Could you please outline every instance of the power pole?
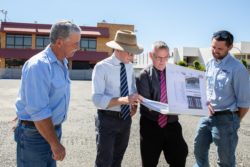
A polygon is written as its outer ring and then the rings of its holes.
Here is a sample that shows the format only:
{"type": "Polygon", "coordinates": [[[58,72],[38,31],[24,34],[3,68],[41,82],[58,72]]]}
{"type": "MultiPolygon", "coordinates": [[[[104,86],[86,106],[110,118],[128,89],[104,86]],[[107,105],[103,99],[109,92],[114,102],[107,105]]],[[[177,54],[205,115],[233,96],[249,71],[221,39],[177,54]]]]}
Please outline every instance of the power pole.
{"type": "Polygon", "coordinates": [[[7,11],[2,9],[3,10],[0,10],[1,13],[4,14],[4,22],[6,22],[7,13],[9,13],[7,11]]]}

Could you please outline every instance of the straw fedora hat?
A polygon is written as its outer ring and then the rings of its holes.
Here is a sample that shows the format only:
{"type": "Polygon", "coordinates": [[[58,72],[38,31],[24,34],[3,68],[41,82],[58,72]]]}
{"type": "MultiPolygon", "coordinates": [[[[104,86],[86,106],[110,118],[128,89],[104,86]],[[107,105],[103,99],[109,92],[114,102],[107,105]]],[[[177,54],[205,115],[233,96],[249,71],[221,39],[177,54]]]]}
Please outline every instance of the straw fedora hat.
{"type": "Polygon", "coordinates": [[[111,48],[127,52],[135,54],[139,54],[143,52],[143,47],[138,45],[137,42],[136,36],[134,32],[127,30],[118,30],[116,33],[114,40],[111,41],[106,43],[107,46],[111,48]]]}

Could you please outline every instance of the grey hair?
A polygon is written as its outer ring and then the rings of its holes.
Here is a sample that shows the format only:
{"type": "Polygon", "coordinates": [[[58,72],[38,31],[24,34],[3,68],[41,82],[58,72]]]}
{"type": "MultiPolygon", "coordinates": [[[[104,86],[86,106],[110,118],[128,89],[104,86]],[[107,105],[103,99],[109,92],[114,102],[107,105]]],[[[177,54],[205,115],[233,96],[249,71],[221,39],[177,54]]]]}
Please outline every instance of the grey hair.
{"type": "Polygon", "coordinates": [[[81,30],[79,26],[71,22],[72,21],[63,20],[58,22],[53,25],[52,25],[50,33],[50,40],[52,44],[55,44],[56,40],[59,39],[67,39],[70,35],[70,34],[74,32],[79,33],[81,32],[81,30]]]}
{"type": "Polygon", "coordinates": [[[165,42],[161,41],[157,41],[153,43],[152,48],[153,51],[160,49],[164,49],[169,50],[169,48],[167,44],[165,42]]]}

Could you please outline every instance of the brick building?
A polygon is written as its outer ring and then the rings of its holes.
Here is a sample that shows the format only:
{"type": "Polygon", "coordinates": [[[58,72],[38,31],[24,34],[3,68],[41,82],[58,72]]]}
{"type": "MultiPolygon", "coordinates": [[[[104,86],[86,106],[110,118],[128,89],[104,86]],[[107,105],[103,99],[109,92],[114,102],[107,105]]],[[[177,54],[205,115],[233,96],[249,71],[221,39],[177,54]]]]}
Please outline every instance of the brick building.
{"type": "MultiPolygon", "coordinates": [[[[25,23],[7,22],[1,22],[0,29],[0,68],[21,68],[27,59],[31,57],[35,54],[39,52],[44,48],[50,43],[49,36],[50,29],[52,25],[50,24],[25,23]]],[[[97,23],[97,27],[85,26],[80,26],[82,31],[81,32],[80,51],[76,52],[74,56],[69,61],[69,69],[91,69],[99,61],[111,55],[112,50],[105,45],[106,42],[113,39],[117,30],[124,29],[134,31],[134,25],[114,24],[103,22],[100,23],[97,23]]]]}

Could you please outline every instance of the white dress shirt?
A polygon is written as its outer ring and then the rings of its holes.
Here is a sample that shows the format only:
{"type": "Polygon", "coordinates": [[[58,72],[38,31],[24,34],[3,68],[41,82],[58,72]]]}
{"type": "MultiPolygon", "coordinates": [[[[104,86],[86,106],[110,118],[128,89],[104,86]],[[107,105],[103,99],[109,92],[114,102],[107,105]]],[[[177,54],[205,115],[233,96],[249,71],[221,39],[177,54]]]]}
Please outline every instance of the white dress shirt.
{"type": "MultiPolygon", "coordinates": [[[[116,111],[121,111],[120,106],[116,106],[108,108],[107,108],[109,103],[112,98],[115,98],[120,97],[120,72],[121,64],[120,66],[121,61],[116,57],[114,53],[113,54],[113,55],[103,60],[95,65],[92,76],[92,100],[95,106],[99,109],[109,110],[116,111]]],[[[132,63],[128,63],[130,64],[125,64],[129,94],[130,95],[137,92],[136,91],[135,78],[132,63]]]]}

